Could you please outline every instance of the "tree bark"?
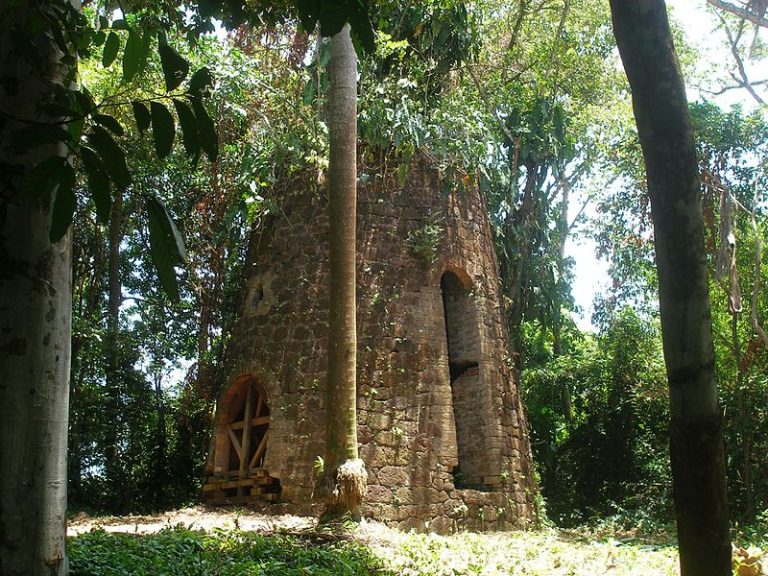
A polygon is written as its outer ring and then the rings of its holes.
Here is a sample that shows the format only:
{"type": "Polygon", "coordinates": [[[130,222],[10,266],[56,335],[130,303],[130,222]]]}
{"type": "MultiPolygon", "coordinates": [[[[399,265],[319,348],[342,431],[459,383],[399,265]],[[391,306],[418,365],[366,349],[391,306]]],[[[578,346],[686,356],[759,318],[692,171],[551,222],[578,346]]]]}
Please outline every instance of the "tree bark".
{"type": "Polygon", "coordinates": [[[126,503],[126,491],[121,489],[125,477],[119,445],[122,434],[122,380],[120,372],[120,340],[119,313],[122,302],[122,288],[120,274],[120,245],[122,240],[123,208],[123,191],[116,190],[111,208],[108,232],[108,249],[107,253],[108,289],[104,364],[106,396],[105,410],[107,424],[104,437],[104,467],[107,490],[111,495],[112,509],[117,513],[123,514],[128,511],[126,503]]]}
{"type": "Polygon", "coordinates": [[[714,358],[704,241],[704,228],[694,143],[684,86],[673,45],[664,0],[610,0],[614,32],[632,91],[634,111],[644,156],[654,230],[663,344],[670,394],[671,419],[670,442],[673,483],[682,576],[725,576],[731,574],[731,558],[720,411],[714,375],[714,358]]]}
{"type": "Polygon", "coordinates": [[[325,399],[326,407],[326,443],[324,477],[318,492],[325,499],[326,507],[323,520],[328,521],[344,516],[359,519],[365,490],[366,474],[362,461],[358,459],[356,404],[356,144],[357,139],[356,108],[357,57],[350,36],[348,24],[331,41],[330,89],[328,110],[330,151],[328,177],[330,256],[330,296],[328,374],[325,399]]]}
{"type": "Polygon", "coordinates": [[[16,8],[2,7],[7,18],[0,27],[0,68],[6,81],[0,85],[0,106],[5,124],[0,133],[0,574],[7,576],[47,576],[68,574],[68,564],[65,550],[66,472],[71,316],[71,230],[55,245],[48,240],[54,194],[43,194],[36,198],[19,198],[18,188],[22,176],[41,160],[55,155],[66,156],[66,149],[54,144],[40,146],[22,155],[15,154],[8,146],[11,132],[25,125],[7,116],[38,121],[50,120],[40,114],[38,107],[48,101],[54,85],[62,81],[64,70],[52,41],[42,33],[35,40],[36,49],[48,56],[35,65],[18,53],[16,34],[24,34],[25,22],[48,9],[47,3],[19,3],[16,8]]]}

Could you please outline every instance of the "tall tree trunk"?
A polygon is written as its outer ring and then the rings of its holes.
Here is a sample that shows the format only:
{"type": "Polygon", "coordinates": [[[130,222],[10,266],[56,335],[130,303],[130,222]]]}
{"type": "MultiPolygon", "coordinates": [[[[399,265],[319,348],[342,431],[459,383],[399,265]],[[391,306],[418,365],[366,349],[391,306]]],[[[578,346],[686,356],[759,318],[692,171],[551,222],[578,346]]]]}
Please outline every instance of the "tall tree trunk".
{"type": "MultiPolygon", "coordinates": [[[[527,162],[526,167],[526,176],[520,208],[510,212],[505,222],[506,245],[505,249],[510,258],[506,258],[504,277],[508,280],[505,291],[511,302],[510,307],[507,312],[509,329],[509,349],[515,371],[519,373],[522,368],[524,349],[522,326],[528,306],[530,275],[530,257],[534,244],[533,236],[538,187],[539,183],[538,166],[533,162],[527,162]]],[[[515,172],[518,166],[513,165],[515,172]]]]}
{"type": "Polygon", "coordinates": [[[125,490],[121,489],[125,479],[120,452],[118,447],[121,436],[122,404],[120,364],[119,319],[119,312],[122,301],[122,292],[119,266],[123,216],[123,196],[121,191],[117,190],[111,208],[108,235],[107,267],[108,271],[107,328],[106,332],[104,365],[106,389],[106,401],[105,410],[107,422],[104,439],[105,477],[108,492],[112,495],[110,499],[114,511],[118,513],[126,512],[125,490]]]}
{"type": "Polygon", "coordinates": [[[330,88],[328,109],[330,154],[328,175],[330,256],[330,296],[328,374],[325,399],[326,409],[326,442],[324,475],[318,493],[326,500],[325,521],[345,516],[359,520],[367,475],[362,461],[358,457],[356,403],[356,143],[357,136],[356,115],[356,92],[357,58],[350,36],[348,24],[331,40],[330,88]]]}
{"type": "MultiPolygon", "coordinates": [[[[170,480],[168,477],[167,439],[165,409],[164,393],[162,387],[162,368],[158,368],[154,375],[154,387],[157,416],[156,438],[155,442],[154,473],[153,508],[156,510],[164,510],[166,505],[166,496],[168,485],[170,480]]],[[[185,470],[184,473],[191,473],[191,470],[185,470]]]]}
{"type": "Polygon", "coordinates": [[[634,111],[644,156],[654,229],[663,345],[670,392],[670,447],[681,569],[681,576],[724,576],[732,574],[720,409],[716,390],[702,210],[694,143],[683,82],[673,45],[664,0],[610,0],[615,36],[632,90],[634,111]]]}
{"type": "MultiPolygon", "coordinates": [[[[558,244],[557,259],[556,263],[558,276],[553,298],[553,317],[552,322],[553,344],[553,355],[555,359],[562,355],[562,328],[563,322],[561,285],[564,283],[562,279],[565,273],[565,248],[570,228],[568,220],[568,215],[570,195],[570,182],[562,181],[563,195],[556,224],[558,244]]],[[[562,389],[562,411],[566,421],[570,421],[572,417],[572,402],[570,385],[566,380],[562,389]]]]}
{"type": "Polygon", "coordinates": [[[0,28],[0,67],[6,80],[0,86],[0,109],[4,114],[0,142],[0,574],[7,576],[67,575],[68,565],[65,549],[66,473],[71,316],[71,231],[54,245],[49,240],[53,194],[41,194],[39,198],[19,198],[18,191],[21,177],[42,159],[56,155],[67,156],[64,146],[44,145],[20,156],[8,148],[11,131],[28,125],[9,119],[7,115],[35,121],[50,120],[40,115],[39,106],[49,102],[54,84],[60,82],[64,72],[51,39],[42,33],[32,40],[38,52],[47,56],[34,66],[18,52],[17,34],[25,38],[34,27],[25,25],[49,9],[48,2],[35,3],[17,3],[16,7],[2,6],[4,19],[0,28]]]}
{"type": "Polygon", "coordinates": [[[741,477],[744,493],[744,517],[747,522],[754,522],[755,518],[754,486],[753,485],[751,459],[754,428],[751,416],[751,412],[753,408],[748,395],[748,388],[744,385],[745,373],[738,329],[738,313],[732,311],[731,328],[731,345],[733,350],[737,373],[736,383],[737,411],[736,419],[738,423],[741,464],[741,477]]]}

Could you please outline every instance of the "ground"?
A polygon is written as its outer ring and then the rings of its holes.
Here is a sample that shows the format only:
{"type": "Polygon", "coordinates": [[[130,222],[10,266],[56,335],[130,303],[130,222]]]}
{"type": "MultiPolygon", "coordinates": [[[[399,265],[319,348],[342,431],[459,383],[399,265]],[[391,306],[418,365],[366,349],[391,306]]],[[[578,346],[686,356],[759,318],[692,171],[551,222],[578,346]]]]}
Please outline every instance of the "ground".
{"type": "MultiPolygon", "coordinates": [[[[399,576],[517,575],[534,576],[670,576],[678,574],[676,551],[672,546],[640,540],[631,534],[613,535],[559,531],[554,529],[508,533],[479,533],[463,532],[450,536],[398,532],[377,522],[365,521],[351,537],[370,548],[375,556],[381,558],[386,567],[399,576]]],[[[80,514],[69,519],[68,534],[73,537],[89,532],[95,528],[110,532],[145,534],[157,532],[165,528],[182,526],[188,529],[210,532],[218,529],[252,531],[263,533],[303,533],[314,528],[315,519],[288,515],[278,516],[265,515],[242,509],[229,510],[195,507],[152,516],[102,517],[94,518],[80,514]]]]}

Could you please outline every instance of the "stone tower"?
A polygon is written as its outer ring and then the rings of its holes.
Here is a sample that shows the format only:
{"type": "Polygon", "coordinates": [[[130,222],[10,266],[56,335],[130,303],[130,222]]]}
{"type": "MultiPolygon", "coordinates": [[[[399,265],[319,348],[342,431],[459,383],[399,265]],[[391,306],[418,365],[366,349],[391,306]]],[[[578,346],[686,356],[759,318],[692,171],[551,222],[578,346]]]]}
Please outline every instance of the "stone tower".
{"type": "MultiPolygon", "coordinates": [[[[484,200],[476,190],[455,191],[424,159],[414,161],[401,182],[394,169],[364,170],[358,190],[358,408],[360,453],[370,474],[364,514],[399,527],[446,532],[456,528],[505,529],[524,525],[534,518],[534,486],[526,421],[505,356],[506,334],[493,241],[484,200]]],[[[324,389],[326,369],[328,294],[326,199],[324,189],[305,175],[294,178],[278,202],[279,208],[252,235],[246,273],[246,292],[228,351],[230,384],[220,401],[203,494],[211,503],[268,501],[281,503],[280,510],[310,512],[316,457],[324,455],[324,389]]]]}

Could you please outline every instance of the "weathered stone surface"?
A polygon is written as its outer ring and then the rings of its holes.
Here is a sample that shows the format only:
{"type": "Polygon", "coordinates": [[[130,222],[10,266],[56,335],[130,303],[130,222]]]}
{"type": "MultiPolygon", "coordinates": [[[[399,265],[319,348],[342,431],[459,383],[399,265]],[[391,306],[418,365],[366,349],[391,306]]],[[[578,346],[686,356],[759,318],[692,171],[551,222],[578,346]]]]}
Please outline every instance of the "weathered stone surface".
{"type": "MultiPolygon", "coordinates": [[[[505,360],[506,336],[492,235],[483,198],[473,189],[445,194],[446,184],[424,161],[416,160],[402,184],[391,169],[384,173],[370,172],[358,191],[358,405],[360,454],[371,472],[365,514],[396,526],[444,532],[459,528],[508,529],[527,524],[534,513],[530,449],[525,419],[512,376],[505,360]]],[[[249,250],[244,299],[228,350],[230,380],[245,374],[255,377],[267,392],[271,419],[264,467],[282,483],[282,509],[311,510],[309,502],[313,486],[313,461],[324,453],[324,390],[326,373],[328,284],[326,197],[312,176],[297,176],[278,201],[280,210],[253,233],[249,250]]]]}

